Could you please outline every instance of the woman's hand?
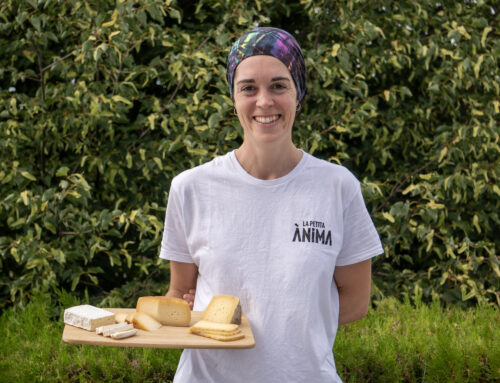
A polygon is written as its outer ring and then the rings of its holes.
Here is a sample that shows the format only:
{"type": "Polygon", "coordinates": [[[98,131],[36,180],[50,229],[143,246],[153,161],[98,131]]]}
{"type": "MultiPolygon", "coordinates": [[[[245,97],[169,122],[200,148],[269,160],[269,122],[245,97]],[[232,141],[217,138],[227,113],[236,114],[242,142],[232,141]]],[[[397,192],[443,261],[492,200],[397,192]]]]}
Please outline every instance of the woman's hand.
{"type": "Polygon", "coordinates": [[[189,292],[183,295],[183,299],[187,301],[192,311],[194,302],[196,290],[194,289],[190,289],[189,292]]]}
{"type": "Polygon", "coordinates": [[[170,285],[166,296],[180,298],[187,301],[191,309],[193,308],[198,271],[197,266],[193,263],[185,263],[173,261],[170,261],[170,285]]]}

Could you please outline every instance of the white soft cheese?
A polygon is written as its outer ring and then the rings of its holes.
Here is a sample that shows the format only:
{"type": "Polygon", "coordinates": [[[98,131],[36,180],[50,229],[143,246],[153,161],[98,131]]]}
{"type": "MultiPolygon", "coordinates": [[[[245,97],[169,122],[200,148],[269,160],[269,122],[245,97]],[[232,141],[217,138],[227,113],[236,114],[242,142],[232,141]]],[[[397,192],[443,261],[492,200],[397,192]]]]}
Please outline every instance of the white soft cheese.
{"type": "Polygon", "coordinates": [[[69,308],[64,311],[64,323],[90,331],[95,331],[97,327],[115,323],[114,313],[91,305],[81,305],[69,308]]]}
{"type": "Polygon", "coordinates": [[[128,330],[133,328],[133,324],[123,323],[116,323],[118,324],[114,324],[98,327],[96,329],[96,334],[102,335],[105,336],[109,336],[114,333],[116,332],[128,330]]]}
{"type": "Polygon", "coordinates": [[[139,331],[136,329],[130,329],[132,330],[127,330],[111,334],[111,338],[116,339],[121,339],[130,337],[136,335],[136,333],[139,331]]]}

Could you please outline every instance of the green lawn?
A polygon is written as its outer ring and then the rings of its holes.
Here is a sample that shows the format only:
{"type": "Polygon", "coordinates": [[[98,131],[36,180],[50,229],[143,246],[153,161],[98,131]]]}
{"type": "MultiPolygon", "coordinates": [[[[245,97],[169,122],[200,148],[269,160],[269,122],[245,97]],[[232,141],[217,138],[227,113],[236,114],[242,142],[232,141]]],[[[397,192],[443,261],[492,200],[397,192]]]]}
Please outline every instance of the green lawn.
{"type": "MultiPolygon", "coordinates": [[[[364,319],[340,329],[335,346],[337,366],[345,382],[500,382],[500,310],[489,307],[478,307],[468,311],[443,309],[436,304],[431,305],[402,303],[386,298],[364,319]]],[[[68,344],[61,341],[63,326],[60,307],[56,307],[47,297],[36,297],[24,310],[7,310],[0,318],[0,325],[3,331],[0,341],[0,382],[58,382],[62,381],[81,382],[171,382],[181,351],[162,349],[139,349],[89,346],[68,344]]],[[[65,296],[63,307],[78,303],[65,296]]]]}

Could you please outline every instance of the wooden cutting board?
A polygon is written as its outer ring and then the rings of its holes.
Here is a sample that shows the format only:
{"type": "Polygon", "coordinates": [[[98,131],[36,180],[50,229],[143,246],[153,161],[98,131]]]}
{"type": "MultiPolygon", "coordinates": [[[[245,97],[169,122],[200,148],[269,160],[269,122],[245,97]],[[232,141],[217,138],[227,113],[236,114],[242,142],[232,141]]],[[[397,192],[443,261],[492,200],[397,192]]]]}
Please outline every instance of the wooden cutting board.
{"type": "MultiPolygon", "coordinates": [[[[213,349],[243,349],[255,347],[255,340],[247,317],[242,315],[242,321],[240,328],[245,337],[239,340],[226,342],[212,339],[189,333],[189,327],[185,327],[163,326],[158,330],[151,332],[141,330],[134,336],[128,338],[117,340],[107,337],[76,327],[66,324],[63,331],[62,340],[68,343],[92,345],[126,347],[159,348],[177,348],[181,349],[188,348],[213,349]]],[[[201,319],[202,312],[191,311],[191,326],[201,319]]],[[[115,313],[120,312],[135,312],[136,309],[107,308],[105,309],[115,313]]]]}

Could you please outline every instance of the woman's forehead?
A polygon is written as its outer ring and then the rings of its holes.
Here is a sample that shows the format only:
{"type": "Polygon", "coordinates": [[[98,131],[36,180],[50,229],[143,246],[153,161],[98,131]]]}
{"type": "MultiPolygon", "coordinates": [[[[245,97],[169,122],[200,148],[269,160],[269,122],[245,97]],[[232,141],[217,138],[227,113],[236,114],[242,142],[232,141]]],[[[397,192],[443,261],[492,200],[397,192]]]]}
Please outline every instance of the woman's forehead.
{"type": "Polygon", "coordinates": [[[268,79],[285,78],[292,80],[291,74],[283,62],[273,56],[263,55],[257,55],[246,58],[238,65],[235,72],[234,82],[236,83],[242,80],[268,79]]]}

